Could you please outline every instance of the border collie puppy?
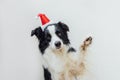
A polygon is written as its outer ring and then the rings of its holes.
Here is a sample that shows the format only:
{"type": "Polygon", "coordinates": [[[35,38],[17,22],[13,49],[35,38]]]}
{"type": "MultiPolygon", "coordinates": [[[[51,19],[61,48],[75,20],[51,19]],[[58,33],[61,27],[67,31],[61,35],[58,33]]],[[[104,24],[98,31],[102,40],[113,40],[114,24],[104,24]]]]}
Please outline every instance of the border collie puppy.
{"type": "Polygon", "coordinates": [[[69,40],[67,32],[69,31],[69,29],[67,25],[61,22],[57,22],[59,23],[50,24],[45,27],[43,31],[41,28],[42,27],[39,27],[34,30],[32,30],[31,35],[31,36],[35,35],[38,38],[39,42],[39,48],[42,54],[44,61],[43,65],[44,67],[44,74],[45,80],[80,80],[80,76],[85,72],[85,69],[84,58],[87,47],[88,46],[91,44],[92,38],[90,37],[87,38],[80,47],[80,50],[78,51],[70,45],[70,40],[69,40]]]}

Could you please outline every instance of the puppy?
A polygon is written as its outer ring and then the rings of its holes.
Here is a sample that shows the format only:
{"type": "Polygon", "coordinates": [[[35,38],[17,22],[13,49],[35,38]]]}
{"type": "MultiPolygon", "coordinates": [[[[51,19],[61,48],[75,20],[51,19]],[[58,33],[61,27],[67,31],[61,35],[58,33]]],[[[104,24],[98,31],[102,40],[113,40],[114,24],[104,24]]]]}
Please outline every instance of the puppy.
{"type": "Polygon", "coordinates": [[[78,51],[74,48],[71,46],[70,41],[68,37],[68,35],[69,29],[67,25],[61,22],[57,22],[59,23],[50,24],[45,27],[43,31],[41,28],[42,27],[39,27],[34,30],[32,30],[31,35],[31,36],[35,35],[38,39],[39,43],[39,47],[40,51],[41,52],[45,63],[43,63],[44,70],[44,74],[45,80],[77,80],[75,79],[80,80],[80,76],[83,75],[85,68],[84,60],[85,54],[85,52],[87,48],[91,43],[92,42],[92,38],[90,37],[87,38],[80,47],[80,50],[78,51]]]}

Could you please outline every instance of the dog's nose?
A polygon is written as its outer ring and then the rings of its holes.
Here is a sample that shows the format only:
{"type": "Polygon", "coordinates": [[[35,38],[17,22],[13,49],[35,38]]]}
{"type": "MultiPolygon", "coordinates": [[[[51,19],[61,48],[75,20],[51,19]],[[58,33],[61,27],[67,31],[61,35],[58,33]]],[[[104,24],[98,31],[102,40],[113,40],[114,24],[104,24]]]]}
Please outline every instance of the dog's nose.
{"type": "Polygon", "coordinates": [[[55,44],[55,45],[58,49],[61,45],[61,42],[60,41],[56,41],[55,44]]]}

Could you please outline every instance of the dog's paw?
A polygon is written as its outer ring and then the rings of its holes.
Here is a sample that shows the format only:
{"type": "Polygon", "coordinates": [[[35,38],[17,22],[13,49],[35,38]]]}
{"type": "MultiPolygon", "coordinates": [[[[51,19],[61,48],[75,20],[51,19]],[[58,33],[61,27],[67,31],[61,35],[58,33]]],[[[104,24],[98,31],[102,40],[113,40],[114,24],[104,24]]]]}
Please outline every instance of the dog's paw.
{"type": "Polygon", "coordinates": [[[87,38],[86,38],[84,42],[84,45],[89,46],[92,42],[92,37],[91,36],[87,38]]]}
{"type": "Polygon", "coordinates": [[[86,38],[81,46],[81,50],[84,51],[86,51],[87,47],[92,43],[92,37],[91,36],[87,38],[86,38]]]}

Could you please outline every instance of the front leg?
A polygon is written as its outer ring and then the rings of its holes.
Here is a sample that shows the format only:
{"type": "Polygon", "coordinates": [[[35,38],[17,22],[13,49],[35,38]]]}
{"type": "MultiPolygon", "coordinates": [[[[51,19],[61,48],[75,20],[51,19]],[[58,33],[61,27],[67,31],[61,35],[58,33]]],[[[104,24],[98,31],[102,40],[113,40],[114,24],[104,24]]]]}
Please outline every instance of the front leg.
{"type": "Polygon", "coordinates": [[[44,68],[44,79],[47,80],[52,80],[51,75],[51,74],[47,68],[44,68]]]}

